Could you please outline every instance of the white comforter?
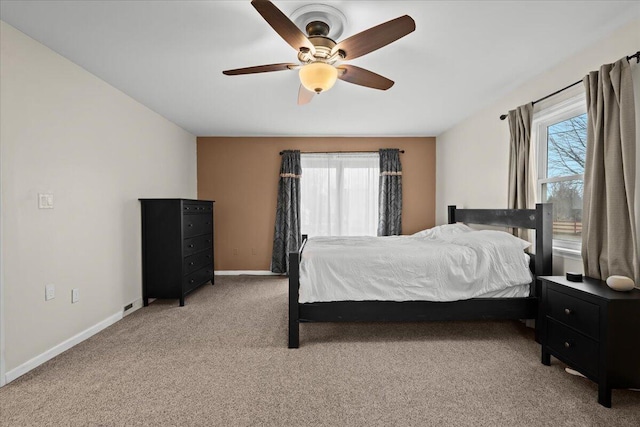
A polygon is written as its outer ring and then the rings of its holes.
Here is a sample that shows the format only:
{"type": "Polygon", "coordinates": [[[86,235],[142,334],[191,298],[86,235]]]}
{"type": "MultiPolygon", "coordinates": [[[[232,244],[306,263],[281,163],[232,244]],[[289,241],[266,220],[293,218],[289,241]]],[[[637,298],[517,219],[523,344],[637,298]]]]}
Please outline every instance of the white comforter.
{"type": "Polygon", "coordinates": [[[315,237],[308,240],[302,254],[300,270],[300,286],[299,303],[356,300],[408,301],[413,300],[440,301],[452,301],[490,295],[503,296],[509,294],[509,288],[525,289],[532,279],[528,266],[530,258],[522,251],[529,243],[503,232],[486,230],[475,231],[462,224],[454,224],[423,231],[412,236],[374,237],[315,237]]]}

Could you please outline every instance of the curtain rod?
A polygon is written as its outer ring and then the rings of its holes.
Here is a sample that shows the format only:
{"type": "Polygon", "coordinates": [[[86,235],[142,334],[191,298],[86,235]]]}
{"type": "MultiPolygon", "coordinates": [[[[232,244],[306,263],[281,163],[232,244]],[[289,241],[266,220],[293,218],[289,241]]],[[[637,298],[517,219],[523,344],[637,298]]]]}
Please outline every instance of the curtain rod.
{"type": "MultiPolygon", "coordinates": [[[[322,152],[302,151],[301,150],[301,154],[325,154],[344,153],[378,153],[379,151],[378,150],[374,151],[370,151],[362,150],[360,151],[340,151],[322,152]]],[[[405,153],[405,150],[399,150],[400,153],[405,153]]],[[[285,152],[282,151],[278,153],[281,155],[285,152]]]]}
{"type": "MultiPolygon", "coordinates": [[[[580,80],[567,86],[537,100],[532,102],[532,106],[533,105],[547,99],[568,89],[583,82],[580,80]]],[[[627,56],[627,60],[630,61],[635,58],[639,64],[640,62],[640,50],[633,55],[627,56]]],[[[509,115],[504,114],[499,117],[501,120],[505,120],[509,115]]]]}

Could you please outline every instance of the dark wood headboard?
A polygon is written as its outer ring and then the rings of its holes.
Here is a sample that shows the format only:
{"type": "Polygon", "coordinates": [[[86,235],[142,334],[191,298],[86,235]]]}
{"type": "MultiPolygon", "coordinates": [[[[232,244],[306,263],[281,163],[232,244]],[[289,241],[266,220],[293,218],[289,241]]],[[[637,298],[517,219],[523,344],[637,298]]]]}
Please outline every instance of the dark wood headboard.
{"type": "Polygon", "coordinates": [[[531,229],[536,231],[534,272],[536,276],[552,275],[552,230],[553,226],[552,215],[552,204],[546,203],[544,204],[536,204],[536,209],[458,209],[454,206],[448,206],[448,223],[464,222],[470,224],[474,224],[531,229]]]}

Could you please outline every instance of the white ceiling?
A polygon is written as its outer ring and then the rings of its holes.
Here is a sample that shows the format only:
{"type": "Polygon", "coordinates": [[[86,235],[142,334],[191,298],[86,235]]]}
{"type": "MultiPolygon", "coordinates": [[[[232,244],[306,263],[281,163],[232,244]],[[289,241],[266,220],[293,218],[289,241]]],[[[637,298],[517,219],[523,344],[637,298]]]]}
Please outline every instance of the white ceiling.
{"type": "MultiPolygon", "coordinates": [[[[323,1],[341,10],[348,20],[341,39],[407,13],[416,21],[416,31],[390,45],[350,62],[394,80],[396,84],[386,92],[338,81],[334,87],[305,106],[296,105],[299,82],[295,70],[240,76],[223,76],[222,70],[247,66],[296,61],[296,52],[274,32],[247,0],[223,1],[0,1],[0,18],[197,136],[435,136],[527,81],[640,15],[639,1],[323,1]]],[[[287,15],[309,2],[277,0],[273,3],[287,15]]]]}

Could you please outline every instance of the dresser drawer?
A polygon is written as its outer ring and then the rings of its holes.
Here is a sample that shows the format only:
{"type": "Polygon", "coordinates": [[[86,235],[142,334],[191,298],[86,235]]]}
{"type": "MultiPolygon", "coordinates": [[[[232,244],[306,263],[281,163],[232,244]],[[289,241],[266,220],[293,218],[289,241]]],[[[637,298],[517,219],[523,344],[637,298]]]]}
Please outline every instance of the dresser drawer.
{"type": "Polygon", "coordinates": [[[212,227],[213,219],[211,215],[207,214],[200,214],[196,215],[185,215],[183,219],[183,232],[185,238],[193,237],[199,235],[212,233],[212,227]]]}
{"type": "Polygon", "coordinates": [[[572,364],[574,368],[597,377],[599,372],[597,368],[599,356],[598,353],[599,346],[597,341],[593,340],[562,324],[551,319],[547,319],[547,344],[554,354],[561,358],[565,359],[565,363],[572,364]]]}
{"type": "Polygon", "coordinates": [[[195,253],[212,247],[213,239],[213,235],[209,234],[186,239],[183,242],[183,252],[186,257],[195,253]]]}
{"type": "Polygon", "coordinates": [[[213,275],[213,268],[209,267],[205,267],[192,273],[188,275],[183,278],[183,288],[185,293],[190,291],[194,289],[200,285],[212,279],[213,275]]]}
{"type": "Polygon", "coordinates": [[[183,203],[183,213],[188,214],[213,213],[213,205],[209,203],[202,203],[195,202],[191,203],[183,203]]]}
{"type": "Polygon", "coordinates": [[[547,298],[545,302],[546,310],[546,314],[550,317],[572,327],[596,340],[599,340],[599,306],[563,293],[548,289],[547,292],[547,298]]]}
{"type": "Polygon", "coordinates": [[[212,255],[211,251],[202,251],[202,252],[186,257],[183,262],[183,270],[184,274],[189,274],[201,268],[206,266],[211,267],[212,263],[212,255]]]}

